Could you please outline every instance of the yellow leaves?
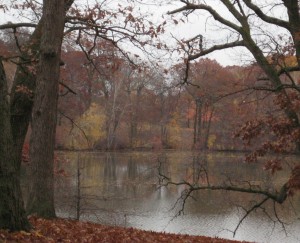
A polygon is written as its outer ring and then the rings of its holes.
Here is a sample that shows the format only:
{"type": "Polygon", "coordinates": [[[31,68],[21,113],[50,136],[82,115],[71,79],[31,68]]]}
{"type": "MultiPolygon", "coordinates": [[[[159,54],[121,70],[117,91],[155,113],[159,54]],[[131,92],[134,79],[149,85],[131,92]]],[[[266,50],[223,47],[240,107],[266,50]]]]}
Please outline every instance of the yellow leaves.
{"type": "Polygon", "coordinates": [[[170,120],[167,127],[169,132],[168,141],[169,145],[173,148],[178,148],[181,143],[181,129],[179,124],[180,114],[177,113],[179,112],[174,112],[171,119],[170,120]]]}
{"type": "Polygon", "coordinates": [[[208,147],[209,149],[212,148],[215,142],[217,137],[215,136],[217,135],[212,134],[210,136],[209,134],[208,143],[208,147]]]}
{"type": "Polygon", "coordinates": [[[297,66],[297,61],[296,56],[287,56],[282,60],[280,60],[280,64],[283,66],[289,67],[293,67],[297,66]]]}
{"type": "Polygon", "coordinates": [[[71,133],[67,138],[65,143],[68,148],[75,149],[86,149],[93,148],[96,142],[105,135],[104,129],[105,119],[105,115],[103,110],[97,103],[92,103],[90,107],[80,118],[75,121],[78,127],[76,128],[74,127],[71,133]]]}
{"type": "Polygon", "coordinates": [[[280,69],[284,67],[284,68],[288,68],[297,66],[298,65],[296,56],[279,56],[277,57],[267,57],[268,62],[275,65],[276,67],[276,68],[280,69]]]}

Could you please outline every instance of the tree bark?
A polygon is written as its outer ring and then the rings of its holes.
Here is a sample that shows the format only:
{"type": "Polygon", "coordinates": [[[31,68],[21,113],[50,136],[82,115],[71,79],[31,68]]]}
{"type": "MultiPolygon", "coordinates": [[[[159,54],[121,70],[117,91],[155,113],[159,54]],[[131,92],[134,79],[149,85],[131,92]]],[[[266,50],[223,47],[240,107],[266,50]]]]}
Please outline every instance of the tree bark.
{"type": "Polygon", "coordinates": [[[28,41],[22,48],[21,58],[19,60],[19,64],[17,68],[11,93],[10,114],[10,120],[14,144],[14,153],[16,153],[17,158],[16,158],[18,165],[18,169],[20,169],[23,144],[26,136],[29,124],[31,119],[31,115],[33,103],[33,97],[35,89],[36,83],[36,76],[35,72],[36,68],[36,57],[39,50],[40,44],[41,34],[43,19],[42,17],[35,30],[31,36],[28,41]],[[21,86],[25,92],[18,92],[21,86]]]}
{"type": "Polygon", "coordinates": [[[54,150],[57,115],[57,107],[60,65],[61,46],[63,37],[65,14],[64,1],[58,0],[43,0],[43,15],[44,19],[42,32],[39,61],[37,73],[37,84],[32,117],[32,132],[30,140],[30,157],[33,171],[32,178],[32,189],[28,205],[28,212],[37,214],[39,216],[47,218],[55,217],[54,200],[54,150]]]}
{"type": "Polygon", "coordinates": [[[6,77],[2,61],[0,61],[0,199],[0,229],[8,229],[13,231],[20,230],[28,230],[30,226],[25,213],[23,200],[20,185],[20,173],[17,155],[14,151],[12,131],[10,121],[10,110],[6,77]]]}

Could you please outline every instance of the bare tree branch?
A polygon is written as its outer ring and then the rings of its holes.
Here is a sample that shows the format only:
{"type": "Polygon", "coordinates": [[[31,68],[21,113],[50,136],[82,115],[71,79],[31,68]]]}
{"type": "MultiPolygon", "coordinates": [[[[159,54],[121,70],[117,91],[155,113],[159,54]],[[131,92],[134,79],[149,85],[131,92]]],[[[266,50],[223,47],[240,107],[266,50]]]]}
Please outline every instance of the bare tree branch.
{"type": "Polygon", "coordinates": [[[290,29],[289,23],[286,21],[276,18],[269,16],[263,13],[263,11],[256,5],[250,0],[243,0],[243,1],[247,6],[248,7],[254,11],[257,15],[259,17],[263,20],[268,23],[277,25],[287,29],[290,29]]]}
{"type": "Polygon", "coordinates": [[[79,129],[79,130],[83,135],[87,143],[88,147],[90,147],[90,143],[88,138],[84,130],[70,117],[61,111],[59,110],[57,111],[64,117],[70,121],[72,126],[71,125],[71,129],[69,133],[71,134],[72,130],[73,130],[74,126],[79,129]]]}
{"type": "Polygon", "coordinates": [[[246,212],[242,218],[240,219],[238,224],[233,232],[233,237],[234,237],[236,233],[243,221],[247,218],[249,214],[253,212],[255,209],[259,208],[266,202],[271,198],[268,197],[266,197],[258,203],[252,206],[250,209],[246,210],[246,212]]]}
{"type": "Polygon", "coordinates": [[[209,12],[214,18],[214,19],[227,26],[239,32],[241,31],[241,27],[228,20],[224,18],[216,11],[210,6],[203,4],[193,4],[187,1],[182,1],[180,2],[184,2],[186,5],[180,8],[168,12],[168,14],[173,14],[178,13],[183,11],[194,10],[205,10],[209,12]]]}
{"type": "Polygon", "coordinates": [[[202,186],[192,185],[191,184],[184,181],[180,182],[174,182],[170,181],[165,184],[167,185],[184,185],[189,186],[190,190],[194,191],[203,190],[213,190],[211,191],[218,190],[223,190],[227,191],[240,192],[254,194],[262,195],[266,196],[276,202],[280,204],[281,204],[286,200],[287,196],[288,189],[287,184],[284,184],[279,192],[275,193],[270,193],[269,191],[265,191],[260,189],[258,189],[251,187],[251,186],[247,188],[235,186],[227,185],[206,185],[202,186]]]}
{"type": "Polygon", "coordinates": [[[8,23],[6,24],[0,25],[0,30],[7,29],[14,29],[22,27],[31,27],[35,28],[37,25],[38,24],[30,23],[8,23]]]}
{"type": "Polygon", "coordinates": [[[70,92],[75,95],[77,95],[77,93],[67,85],[65,83],[61,82],[58,83],[63,86],[63,87],[67,89],[67,93],[70,92]]]}
{"type": "Polygon", "coordinates": [[[287,235],[287,233],[286,229],[285,224],[280,218],[277,212],[276,205],[275,201],[273,204],[273,208],[275,216],[277,220],[281,225],[281,226],[283,229],[286,235],[287,235]]]}
{"type": "Polygon", "coordinates": [[[221,50],[229,48],[241,46],[245,46],[244,41],[242,40],[240,41],[236,41],[228,43],[217,45],[215,45],[210,48],[204,50],[199,53],[192,55],[191,54],[188,58],[188,60],[194,60],[200,57],[208,54],[213,52],[217,50],[221,50]]]}

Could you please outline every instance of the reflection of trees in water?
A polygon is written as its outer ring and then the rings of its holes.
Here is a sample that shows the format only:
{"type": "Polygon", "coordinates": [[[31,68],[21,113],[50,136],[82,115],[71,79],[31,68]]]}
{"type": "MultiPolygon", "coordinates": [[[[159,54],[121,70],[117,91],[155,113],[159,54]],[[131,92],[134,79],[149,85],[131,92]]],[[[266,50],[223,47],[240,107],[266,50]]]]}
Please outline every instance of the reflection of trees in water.
{"type": "Polygon", "coordinates": [[[64,216],[72,217],[78,220],[81,219],[81,216],[87,213],[91,213],[95,210],[100,208],[97,207],[97,201],[105,200],[104,198],[92,193],[91,189],[93,186],[93,178],[98,176],[98,170],[93,170],[89,167],[92,158],[83,153],[76,153],[76,156],[72,157],[72,162],[69,163],[69,171],[67,172],[67,176],[56,178],[56,188],[55,192],[56,196],[56,206],[59,213],[60,211],[64,212],[64,216]],[[84,178],[89,178],[89,180],[85,180],[84,178]]]}
{"type": "Polygon", "coordinates": [[[137,165],[136,160],[134,160],[132,156],[129,156],[128,163],[128,178],[132,180],[135,180],[137,176],[138,172],[137,169],[137,165]]]}
{"type": "Polygon", "coordinates": [[[104,155],[105,156],[103,164],[103,172],[102,181],[103,179],[102,188],[102,194],[106,196],[106,195],[108,196],[107,192],[112,192],[113,190],[113,185],[112,185],[116,180],[116,174],[117,176],[116,169],[116,162],[114,154],[108,153],[104,155]]]}
{"type": "MultiPolygon", "coordinates": [[[[71,163],[61,165],[66,166],[66,170],[69,177],[62,177],[57,180],[56,197],[58,211],[68,212],[67,217],[75,217],[87,220],[100,218],[98,222],[119,224],[124,225],[124,214],[128,223],[131,219],[130,217],[149,213],[172,208],[177,198],[181,196],[183,191],[189,189],[189,185],[204,185],[208,180],[211,185],[219,184],[223,185],[230,184],[247,186],[249,181],[254,184],[254,189],[260,186],[271,191],[274,187],[274,179],[262,171],[258,165],[240,163],[241,157],[226,154],[216,155],[187,152],[167,152],[162,154],[148,153],[81,153],[77,159],[77,154],[69,157],[71,163]],[[190,184],[171,185],[164,187],[159,186],[157,167],[161,168],[160,173],[165,175],[160,184],[165,184],[166,179],[186,182],[190,184]]],[[[255,204],[261,197],[243,193],[225,191],[195,190],[191,195],[194,199],[186,200],[185,213],[191,215],[211,215],[226,214],[233,211],[238,206],[248,207],[255,204]]],[[[265,205],[266,211],[274,206],[270,203],[265,205]]],[[[278,207],[278,215],[287,215],[278,207]]],[[[299,197],[295,202],[299,203],[299,197]]]]}
{"type": "Polygon", "coordinates": [[[152,167],[151,169],[151,164],[146,164],[143,157],[132,154],[118,154],[118,156],[107,154],[107,159],[103,165],[104,167],[104,171],[102,189],[104,194],[108,193],[112,196],[118,197],[122,199],[138,197],[142,196],[148,192],[147,187],[153,179],[154,172],[152,167]]]}
{"type": "Polygon", "coordinates": [[[137,187],[136,182],[135,182],[138,175],[136,159],[135,161],[132,156],[129,156],[128,162],[127,165],[127,171],[128,181],[132,183],[127,183],[126,191],[131,190],[134,197],[138,196],[137,195],[137,187]]]}
{"type": "Polygon", "coordinates": [[[263,173],[260,167],[256,164],[245,164],[235,161],[235,157],[222,158],[223,161],[211,160],[211,154],[204,153],[194,155],[191,161],[185,161],[184,166],[180,165],[178,172],[173,170],[173,174],[166,176],[160,171],[162,186],[185,187],[177,201],[177,207],[179,204],[178,215],[182,213],[188,208],[189,210],[193,209],[192,205],[199,206],[204,209],[202,213],[208,211],[212,204],[215,209],[219,207],[223,210],[227,208],[237,207],[244,211],[236,227],[233,231],[233,236],[244,220],[252,213],[260,209],[274,224],[279,223],[285,231],[285,223],[281,219],[279,215],[284,215],[279,208],[285,201],[286,191],[277,191],[274,185],[272,177],[267,173],[263,173]],[[194,198],[197,203],[191,203],[194,198]]]}
{"type": "Polygon", "coordinates": [[[57,206],[63,211],[69,212],[69,214],[78,219],[83,215],[91,214],[95,215],[99,211],[113,214],[123,207],[118,208],[118,205],[131,203],[136,198],[147,197],[153,190],[154,166],[148,163],[146,159],[140,156],[130,155],[125,154],[105,153],[100,156],[93,153],[78,153],[77,156],[71,158],[72,162],[69,164],[71,168],[68,172],[69,176],[56,181],[56,189],[57,206]]]}
{"type": "Polygon", "coordinates": [[[106,156],[104,163],[104,174],[103,179],[104,181],[109,180],[116,180],[116,164],[115,155],[110,153],[107,153],[106,156]]]}

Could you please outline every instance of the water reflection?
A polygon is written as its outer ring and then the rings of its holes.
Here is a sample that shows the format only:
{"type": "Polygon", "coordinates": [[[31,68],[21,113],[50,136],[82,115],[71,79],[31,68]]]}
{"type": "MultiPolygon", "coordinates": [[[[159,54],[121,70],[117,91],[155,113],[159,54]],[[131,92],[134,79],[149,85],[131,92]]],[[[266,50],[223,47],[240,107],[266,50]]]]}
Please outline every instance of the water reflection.
{"type": "MultiPolygon", "coordinates": [[[[58,177],[56,183],[56,203],[57,211],[61,216],[94,221],[107,224],[136,227],[149,230],[205,235],[232,238],[232,232],[245,212],[242,208],[247,208],[260,198],[250,194],[220,191],[197,191],[192,194],[193,198],[186,201],[184,215],[175,217],[182,205],[178,199],[185,189],[185,185],[177,186],[160,187],[161,179],[159,172],[174,181],[186,181],[193,183],[209,180],[211,184],[221,184],[225,182],[236,183],[246,183],[250,182],[255,186],[270,190],[276,190],[286,178],[287,174],[281,173],[274,177],[264,172],[259,165],[242,163],[242,155],[218,153],[205,155],[191,152],[168,152],[159,154],[148,152],[124,153],[81,153],[70,152],[57,154],[63,161],[58,166],[66,171],[67,177],[58,177]]],[[[282,206],[276,206],[277,215],[284,222],[291,223],[285,227],[288,234],[288,239],[280,226],[273,212],[273,204],[269,203],[249,216],[243,223],[236,235],[235,239],[263,242],[300,242],[299,225],[300,199],[298,195],[282,206]]]]}

